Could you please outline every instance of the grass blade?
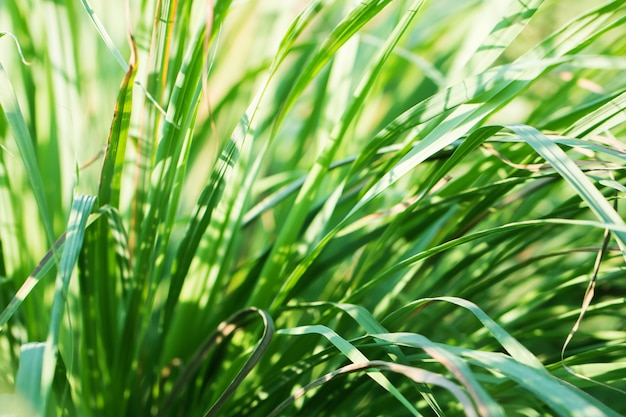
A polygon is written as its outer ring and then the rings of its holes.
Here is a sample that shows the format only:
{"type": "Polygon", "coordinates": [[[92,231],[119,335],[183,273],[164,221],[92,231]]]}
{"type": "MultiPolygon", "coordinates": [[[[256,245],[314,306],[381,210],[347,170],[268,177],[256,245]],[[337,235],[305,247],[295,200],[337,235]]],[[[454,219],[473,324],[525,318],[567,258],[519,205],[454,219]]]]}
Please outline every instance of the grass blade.
{"type": "Polygon", "coordinates": [[[479,417],[471,401],[463,391],[457,386],[441,375],[425,370],[413,367],[382,361],[370,361],[368,362],[351,364],[340,368],[323,376],[304,387],[297,390],[292,396],[276,407],[269,417],[276,416],[294,401],[304,395],[307,391],[331,380],[338,376],[355,372],[368,370],[389,371],[401,374],[411,379],[415,382],[425,384],[433,384],[444,388],[452,393],[462,406],[466,416],[473,417],[479,417]]]}
{"type": "MultiPolygon", "coordinates": [[[[278,330],[277,334],[294,336],[295,335],[317,334],[324,337],[329,341],[342,353],[355,364],[364,362],[368,362],[367,357],[360,352],[356,347],[326,326],[316,325],[278,330]]],[[[412,415],[419,416],[418,412],[387,378],[379,374],[370,374],[368,375],[383,388],[392,394],[397,400],[401,402],[404,406],[412,415]]]]}
{"type": "Polygon", "coordinates": [[[52,220],[49,214],[48,206],[45,195],[43,181],[38,165],[32,138],[19,106],[15,93],[4,67],[0,63],[0,104],[8,123],[13,133],[13,136],[18,147],[37,204],[48,242],[49,246],[53,245],[55,239],[52,224],[52,220]]]}
{"type": "Polygon", "coordinates": [[[129,63],[129,67],[122,82],[116,103],[112,125],[107,144],[98,190],[98,198],[100,206],[107,205],[111,205],[112,207],[119,208],[119,199],[123,166],[126,158],[126,145],[128,137],[132,106],[132,94],[133,84],[137,71],[137,66],[136,61],[137,49],[134,40],[131,34],[129,40],[131,47],[131,57],[129,63]]]}
{"type": "MultiPolygon", "coordinates": [[[[552,165],[555,169],[576,191],[598,217],[604,222],[608,224],[613,224],[621,227],[626,225],[621,217],[607,201],[605,198],[581,171],[567,156],[557,145],[536,129],[529,126],[519,125],[509,125],[506,127],[516,133],[531,145],[546,161],[552,165]]],[[[623,255],[626,260],[626,234],[618,230],[612,230],[621,249],[623,255]]]]}

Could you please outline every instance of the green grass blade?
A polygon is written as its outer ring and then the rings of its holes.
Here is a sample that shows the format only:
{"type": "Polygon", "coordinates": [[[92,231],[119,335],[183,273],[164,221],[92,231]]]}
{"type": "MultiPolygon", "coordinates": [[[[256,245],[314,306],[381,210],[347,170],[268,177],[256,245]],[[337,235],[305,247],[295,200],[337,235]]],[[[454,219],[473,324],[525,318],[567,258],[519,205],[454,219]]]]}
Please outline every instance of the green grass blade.
{"type": "MultiPolygon", "coordinates": [[[[442,349],[447,350],[470,359],[473,364],[481,366],[488,370],[502,373],[518,383],[520,387],[533,392],[539,398],[545,402],[558,416],[616,416],[619,415],[609,408],[578,391],[574,388],[558,380],[549,374],[523,364],[512,358],[502,354],[472,350],[443,345],[439,345],[442,349]]],[[[375,335],[373,336],[395,343],[418,348],[423,348],[424,338],[419,335],[406,333],[375,335]]]]}
{"type": "Polygon", "coordinates": [[[68,291],[69,283],[72,274],[82,245],[88,218],[93,208],[96,197],[78,194],[74,201],[68,224],[65,245],[59,265],[51,314],[51,319],[49,331],[44,350],[40,381],[42,403],[37,409],[45,410],[52,386],[53,378],[57,361],[59,335],[68,291]]]}
{"type": "Polygon", "coordinates": [[[0,315],[0,331],[1,331],[13,314],[17,311],[19,307],[29,294],[35,287],[39,281],[55,264],[54,253],[56,253],[62,249],[65,241],[65,233],[55,242],[55,247],[49,250],[33,271],[27,278],[15,295],[0,315]]]}
{"type": "Polygon", "coordinates": [[[458,386],[439,374],[422,369],[383,361],[371,361],[369,362],[352,364],[342,367],[319,378],[304,387],[299,389],[286,400],[275,408],[269,416],[270,417],[278,416],[284,409],[294,401],[302,396],[311,389],[330,381],[338,376],[364,370],[370,369],[380,371],[389,371],[401,374],[413,380],[414,382],[424,384],[430,384],[442,387],[452,393],[462,406],[466,416],[473,417],[479,417],[471,401],[464,392],[458,386]]]}
{"type": "Polygon", "coordinates": [[[511,358],[504,355],[488,352],[462,350],[463,355],[487,369],[496,370],[516,382],[525,389],[530,391],[550,406],[556,414],[564,417],[619,416],[620,414],[603,404],[573,387],[551,376],[539,372],[535,369],[522,364],[511,358]]]}
{"type": "MultiPolygon", "coordinates": [[[[340,336],[331,329],[325,326],[319,325],[314,325],[310,326],[303,326],[295,328],[281,329],[276,334],[293,336],[297,335],[316,334],[321,335],[329,341],[342,353],[355,364],[369,361],[366,356],[362,353],[352,344],[340,336]]],[[[383,388],[396,397],[412,415],[419,416],[418,412],[387,378],[379,374],[369,374],[369,376],[383,388]]]]}
{"type": "MultiPolygon", "coordinates": [[[[37,411],[37,415],[44,415],[52,386],[52,381],[55,371],[58,340],[64,304],[70,277],[78,256],[88,218],[95,201],[95,197],[79,195],[74,203],[72,214],[68,223],[68,230],[64,248],[59,266],[59,273],[57,277],[57,288],[55,295],[48,339],[45,343],[27,344],[23,351],[22,363],[18,376],[18,391],[22,392],[29,402],[37,411]]],[[[9,305],[2,314],[4,323],[18,307],[19,303],[13,306],[9,305]]],[[[22,301],[26,294],[21,297],[16,296],[14,300],[22,301]]],[[[41,270],[48,263],[43,260],[41,270]]],[[[52,254],[47,258],[52,260],[52,254]]]]}
{"type": "MultiPolygon", "coordinates": [[[[299,304],[299,308],[308,308],[331,307],[347,314],[368,334],[387,333],[388,330],[375,320],[371,313],[361,306],[353,304],[328,302],[316,302],[318,303],[299,304]]],[[[420,393],[437,415],[441,415],[445,414],[426,384],[419,387],[420,393]]],[[[388,352],[389,357],[403,363],[408,363],[408,358],[398,346],[385,344],[381,343],[382,347],[388,352]]]]}
{"type": "Polygon", "coordinates": [[[127,72],[132,65],[128,64],[125,60],[106,29],[97,15],[91,6],[88,0],[81,0],[82,5],[99,34],[100,37],[104,42],[107,48],[124,71],[127,72]]]}
{"type": "Polygon", "coordinates": [[[190,383],[194,375],[216,346],[229,339],[232,334],[247,324],[251,316],[260,315],[263,325],[263,332],[254,350],[241,369],[215,402],[206,412],[205,416],[211,416],[216,415],[225,403],[233,394],[236,389],[259,361],[269,346],[274,335],[274,326],[272,318],[267,312],[254,308],[249,308],[236,313],[220,324],[217,329],[211,334],[207,338],[194,354],[182,373],[174,384],[161,406],[157,417],[165,416],[173,405],[177,396],[181,394],[190,383]]]}
{"type": "Polygon", "coordinates": [[[390,316],[386,319],[391,319],[394,314],[403,314],[407,311],[414,310],[420,306],[436,301],[442,301],[457,305],[469,311],[477,317],[485,327],[498,341],[501,345],[515,360],[540,372],[546,372],[546,371],[541,361],[500,326],[475,304],[470,301],[456,297],[438,297],[417,300],[407,305],[390,316]]]}
{"type": "Polygon", "coordinates": [[[7,35],[11,38],[12,38],[15,43],[17,50],[18,53],[24,65],[30,65],[30,64],[26,59],[24,56],[21,46],[16,36],[13,34],[9,32],[0,32],[0,38],[7,35]]]}
{"type": "Polygon", "coordinates": [[[16,378],[16,396],[15,400],[20,407],[9,411],[14,412],[17,410],[24,412],[23,416],[31,415],[44,416],[45,406],[44,392],[42,392],[42,386],[38,383],[41,379],[43,372],[44,352],[46,348],[45,343],[38,343],[32,342],[25,344],[21,347],[20,364],[16,378]]]}
{"type": "Polygon", "coordinates": [[[600,229],[610,228],[608,229],[621,232],[626,231],[625,227],[617,225],[590,221],[559,219],[544,219],[540,220],[533,220],[513,223],[486,229],[464,235],[460,237],[443,243],[408,257],[396,263],[391,267],[381,272],[379,276],[374,277],[367,283],[352,294],[344,301],[349,301],[357,297],[360,292],[368,291],[387,278],[392,274],[401,270],[409,265],[445,251],[453,247],[495,234],[508,233],[519,229],[532,228],[539,228],[548,224],[575,225],[600,229]]]}
{"type": "MultiPolygon", "coordinates": [[[[291,90],[274,122],[274,129],[281,125],[284,118],[295,102],[309,84],[339,49],[361,28],[389,4],[390,0],[369,0],[360,3],[336,26],[330,35],[319,48],[317,53],[310,59],[309,63],[301,72],[298,79],[291,90]]],[[[315,10],[319,7],[316,3],[315,10]]]]}
{"type": "Polygon", "coordinates": [[[119,416],[222,415],[262,417],[275,413],[348,416],[457,415],[625,415],[623,299],[626,169],[625,120],[626,4],[623,0],[541,1],[308,0],[303,2],[208,0],[144,0],[107,8],[103,0],[74,2],[0,2],[0,54],[2,62],[0,101],[0,396],[0,414],[13,414],[23,404],[27,414],[97,417],[119,416]],[[79,251],[73,230],[52,241],[67,225],[75,188],[97,196],[95,214],[72,212],[71,224],[87,218],[79,251]],[[252,303],[271,312],[282,335],[271,342],[270,315],[248,307],[252,303]],[[581,309],[580,300],[591,276],[595,301],[581,309]],[[582,309],[586,315],[565,352],[561,349],[582,309]],[[615,237],[603,248],[605,229],[615,237]],[[137,46],[123,41],[131,32],[137,46]]]}
{"type": "Polygon", "coordinates": [[[38,165],[32,137],[20,109],[16,95],[4,67],[0,63],[0,106],[2,109],[13,134],[14,139],[20,152],[39,211],[49,245],[52,246],[55,239],[52,224],[52,220],[50,216],[44,190],[43,180],[38,165]]]}
{"type": "MultiPolygon", "coordinates": [[[[61,253],[65,243],[67,232],[64,232],[56,241],[54,247],[48,250],[45,255],[40,261],[5,308],[0,315],[0,332],[13,314],[17,311],[19,307],[47,272],[51,270],[56,263],[54,257],[54,253],[61,253]]],[[[89,227],[99,218],[99,214],[95,214],[87,221],[87,227],[89,227]]]]}
{"type": "MultiPolygon", "coordinates": [[[[561,149],[552,141],[536,129],[532,127],[523,125],[508,125],[506,127],[516,133],[526,141],[570,184],[598,217],[604,222],[608,224],[614,224],[621,227],[626,225],[621,217],[601,193],[595,188],[591,182],[561,149]]],[[[626,234],[618,230],[612,230],[621,249],[623,255],[626,260],[626,234]]]]}
{"type": "Polygon", "coordinates": [[[391,341],[395,344],[419,347],[425,351],[428,355],[448,369],[460,383],[461,382],[472,398],[480,411],[482,415],[493,416],[505,416],[504,412],[485,390],[478,381],[470,368],[464,359],[451,352],[444,347],[434,343],[422,335],[405,333],[397,333],[393,334],[376,334],[372,335],[374,338],[387,341],[391,341]]]}
{"type": "MultiPolygon", "coordinates": [[[[393,121],[378,134],[374,143],[385,142],[385,138],[392,137],[410,129],[417,133],[421,130],[416,125],[436,122],[434,129],[412,147],[410,151],[373,183],[337,226],[326,235],[304,261],[300,263],[285,283],[274,304],[277,305],[282,297],[292,288],[315,258],[334,235],[364,207],[403,177],[414,170],[418,165],[449,146],[496,109],[509,101],[523,90],[544,71],[559,60],[548,59],[544,61],[533,63],[530,68],[525,65],[518,67],[513,65],[491,71],[490,76],[480,75],[450,88],[415,106],[393,121]],[[419,115],[416,121],[413,114],[419,115]],[[442,120],[432,119],[446,117],[442,120]]],[[[362,154],[363,159],[377,152],[370,148],[362,154]]],[[[364,160],[355,162],[355,167],[364,164],[364,160]]]]}
{"type": "Polygon", "coordinates": [[[128,349],[120,349],[120,323],[127,317],[130,294],[133,286],[130,266],[131,260],[127,234],[118,211],[107,205],[98,210],[99,219],[86,230],[83,246],[78,262],[78,280],[80,295],[82,335],[79,356],[86,369],[81,380],[81,388],[84,396],[89,399],[88,406],[95,414],[103,412],[106,404],[115,399],[115,393],[105,388],[111,381],[122,379],[129,369],[119,369],[120,357],[127,353],[128,349]],[[100,280],[96,277],[107,277],[100,280]]]}
{"type": "Polygon", "coordinates": [[[626,92],[621,92],[621,94],[617,95],[605,104],[596,110],[586,115],[577,121],[562,133],[563,135],[572,137],[593,136],[609,130],[622,124],[626,121],[625,111],[626,107],[626,92]]]}
{"type": "Polygon", "coordinates": [[[212,218],[215,209],[221,199],[224,192],[225,185],[228,181],[238,159],[245,135],[249,128],[249,120],[245,116],[240,122],[237,129],[222,151],[219,159],[211,174],[210,181],[203,190],[184,237],[180,244],[178,251],[179,255],[175,259],[172,269],[172,279],[164,312],[165,322],[164,326],[167,331],[175,307],[178,301],[184,281],[188,274],[190,266],[195,256],[199,244],[212,218]]]}
{"type": "MultiPolygon", "coordinates": [[[[94,10],[88,0],[80,0],[85,11],[88,15],[93,25],[96,29],[107,48],[110,53],[126,74],[134,66],[133,58],[127,63],[103,24],[94,10]]],[[[131,85],[135,84],[139,86],[153,106],[162,114],[165,115],[165,110],[161,108],[158,102],[141,83],[133,78],[131,85]]],[[[125,19],[130,19],[127,15],[125,19]]]]}
{"type": "MultiPolygon", "coordinates": [[[[158,275],[162,266],[154,261],[162,255],[154,251],[158,240],[167,242],[172,225],[167,223],[168,212],[175,211],[180,195],[180,184],[175,188],[174,181],[179,172],[184,172],[186,161],[182,158],[188,151],[190,143],[190,131],[194,124],[202,86],[200,80],[204,63],[204,58],[201,53],[204,47],[204,25],[196,33],[194,41],[187,51],[187,55],[171,98],[161,137],[158,144],[148,201],[147,214],[143,221],[139,238],[140,245],[138,249],[134,274],[140,281],[147,283],[153,274],[158,275]],[[157,238],[157,230],[161,231],[157,238]],[[150,268],[144,267],[151,264],[150,268]]],[[[160,251],[165,251],[167,245],[158,245],[160,251]]]]}
{"type": "MultiPolygon", "coordinates": [[[[505,6],[498,5],[495,12],[500,18],[489,34],[478,46],[469,50],[465,45],[465,53],[461,55],[469,54],[470,58],[468,62],[463,63],[462,68],[463,73],[470,75],[484,72],[503,54],[508,46],[516,39],[519,34],[528,24],[532,18],[543,4],[543,0],[534,0],[526,2],[521,2],[516,0],[508,2],[505,6]]],[[[494,7],[491,4],[485,7],[494,7]]],[[[480,31],[482,28],[476,27],[480,31]]],[[[467,39],[471,42],[471,37],[467,39]]]]}
{"type": "Polygon", "coordinates": [[[112,207],[119,208],[119,202],[122,172],[126,156],[125,152],[128,137],[132,106],[132,96],[133,84],[137,71],[137,66],[136,62],[137,50],[134,40],[131,35],[130,39],[131,49],[131,56],[128,70],[125,75],[121,85],[116,104],[112,123],[107,144],[98,190],[98,202],[101,206],[106,205],[111,205],[112,207]]]}
{"type": "MultiPolygon", "coordinates": [[[[387,41],[382,45],[370,66],[366,68],[365,73],[355,91],[352,99],[348,101],[345,112],[335,121],[329,140],[298,194],[295,205],[285,223],[269,257],[269,261],[263,269],[261,280],[270,282],[273,277],[277,276],[286,263],[290,253],[290,247],[293,243],[315,198],[315,189],[319,188],[331,165],[331,162],[345,137],[348,129],[365,101],[393,50],[416,16],[424,1],[417,0],[411,3],[402,18],[394,28],[387,41]]],[[[276,294],[272,303],[272,308],[276,308],[288,293],[289,287],[293,285],[293,279],[284,284],[282,289],[276,293],[275,289],[261,289],[260,293],[276,294]]],[[[331,213],[334,200],[338,197],[342,189],[338,188],[335,193],[335,197],[330,198],[327,211],[331,213]]],[[[267,301],[252,297],[252,302],[263,304],[267,301]]],[[[348,63],[349,68],[339,68],[340,73],[346,70],[350,71],[354,63],[348,63]]],[[[347,87],[339,85],[330,87],[341,90],[347,87]]]]}

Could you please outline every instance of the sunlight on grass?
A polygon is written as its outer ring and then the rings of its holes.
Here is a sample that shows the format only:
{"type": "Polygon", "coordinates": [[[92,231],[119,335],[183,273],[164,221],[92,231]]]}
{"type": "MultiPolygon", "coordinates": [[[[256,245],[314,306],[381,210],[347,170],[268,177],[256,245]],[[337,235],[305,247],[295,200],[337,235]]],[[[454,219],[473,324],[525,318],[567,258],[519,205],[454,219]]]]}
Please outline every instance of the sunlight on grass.
{"type": "Polygon", "coordinates": [[[264,416],[273,415],[364,416],[520,415],[613,416],[626,414],[624,295],[626,118],[625,39],[626,6],[622,0],[546,1],[305,0],[142,2],[83,0],[79,2],[3,2],[0,7],[0,416],[264,416]]]}

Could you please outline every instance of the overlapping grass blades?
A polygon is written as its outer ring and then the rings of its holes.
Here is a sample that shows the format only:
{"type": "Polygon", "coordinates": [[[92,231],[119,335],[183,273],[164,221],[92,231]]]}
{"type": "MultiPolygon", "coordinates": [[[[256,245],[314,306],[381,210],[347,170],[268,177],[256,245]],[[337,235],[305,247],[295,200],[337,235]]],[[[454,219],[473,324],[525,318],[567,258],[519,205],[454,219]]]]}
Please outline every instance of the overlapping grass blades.
{"type": "MultiPolygon", "coordinates": [[[[72,211],[68,222],[67,233],[63,252],[60,256],[59,269],[57,276],[51,312],[51,319],[46,342],[30,342],[22,346],[20,368],[16,382],[15,405],[23,399],[26,404],[26,411],[31,412],[35,415],[45,415],[55,409],[48,406],[56,372],[61,326],[69,288],[71,276],[81,248],[88,217],[92,210],[95,198],[90,196],[78,195],[72,207],[72,211]],[[32,411],[27,410],[32,407],[32,411]]],[[[66,409],[74,409],[73,404],[66,409]]],[[[67,406],[61,403],[62,408],[67,406]]]]}
{"type": "Polygon", "coordinates": [[[45,230],[48,244],[51,245],[54,240],[54,235],[52,227],[52,221],[49,215],[48,204],[44,192],[44,184],[37,163],[33,141],[29,130],[19,106],[13,87],[3,66],[0,63],[0,105],[2,108],[4,116],[11,129],[14,138],[20,153],[20,157],[24,164],[32,190],[36,200],[45,230]]]}
{"type": "Polygon", "coordinates": [[[338,376],[359,371],[365,371],[372,369],[378,372],[383,371],[389,371],[404,375],[417,383],[429,384],[442,387],[451,392],[462,406],[466,416],[474,417],[478,415],[470,400],[462,389],[457,386],[448,379],[435,373],[399,364],[381,361],[372,361],[368,362],[360,363],[345,366],[332,372],[327,374],[295,392],[292,396],[279,405],[268,417],[273,417],[279,415],[287,406],[295,400],[303,396],[306,392],[315,387],[330,381],[338,376]]]}
{"type": "Polygon", "coordinates": [[[0,21],[22,49],[0,50],[0,338],[0,403],[19,404],[18,415],[123,416],[239,415],[399,416],[410,415],[624,415],[624,255],[625,128],[624,105],[625,2],[586,0],[580,3],[528,1],[425,2],[421,0],[313,1],[304,2],[156,1],[112,5],[82,0],[82,4],[46,1],[41,13],[26,1],[0,5],[0,21]],[[594,280],[594,298],[582,298],[590,278],[594,280]]]}

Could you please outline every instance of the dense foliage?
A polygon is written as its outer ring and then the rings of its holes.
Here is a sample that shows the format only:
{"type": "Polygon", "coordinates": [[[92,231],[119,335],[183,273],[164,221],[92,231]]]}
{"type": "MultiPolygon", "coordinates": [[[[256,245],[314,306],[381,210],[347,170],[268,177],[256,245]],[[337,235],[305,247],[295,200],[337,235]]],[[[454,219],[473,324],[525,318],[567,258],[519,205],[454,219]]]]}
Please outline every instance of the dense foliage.
{"type": "Polygon", "coordinates": [[[95,1],[8,0],[0,6],[0,416],[407,416],[615,416],[626,414],[625,256],[626,128],[626,5],[625,1],[506,0],[368,0],[364,1],[296,0],[95,1]]]}

